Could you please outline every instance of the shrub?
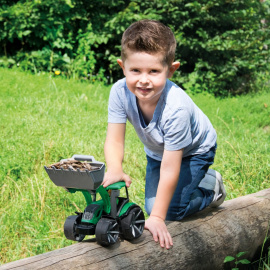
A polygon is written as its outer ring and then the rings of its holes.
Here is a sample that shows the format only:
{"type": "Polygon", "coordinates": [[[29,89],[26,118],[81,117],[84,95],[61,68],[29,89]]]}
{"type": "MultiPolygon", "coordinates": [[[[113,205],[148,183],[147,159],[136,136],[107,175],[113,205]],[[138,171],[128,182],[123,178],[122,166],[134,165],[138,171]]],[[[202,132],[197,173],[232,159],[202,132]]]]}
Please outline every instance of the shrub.
{"type": "Polygon", "coordinates": [[[258,1],[248,0],[241,1],[225,0],[213,0],[209,1],[177,1],[177,10],[175,10],[173,20],[177,39],[179,44],[178,53],[183,62],[182,73],[191,75],[179,79],[180,82],[187,83],[193,76],[193,91],[197,90],[202,91],[206,90],[217,95],[228,95],[228,93],[236,94],[248,92],[255,79],[256,72],[260,70],[265,70],[266,66],[269,61],[269,29],[263,19],[269,18],[269,6],[258,1]]]}
{"type": "Polygon", "coordinates": [[[160,0],[143,1],[136,0],[132,1],[66,0],[29,1],[25,0],[14,1],[0,0],[0,45],[3,49],[0,65],[10,67],[16,65],[25,70],[36,72],[44,70],[52,72],[56,69],[60,69],[63,75],[93,80],[98,77],[111,83],[122,77],[122,73],[116,63],[116,59],[120,56],[120,42],[123,31],[133,22],[140,19],[146,18],[159,20],[171,27],[175,34],[178,43],[177,58],[182,64],[173,80],[194,92],[207,91],[217,96],[224,96],[249,92],[254,83],[257,72],[265,71],[269,62],[270,49],[269,28],[267,22],[270,18],[269,3],[262,3],[258,0],[225,0],[197,1],[175,0],[170,1],[160,0]]]}

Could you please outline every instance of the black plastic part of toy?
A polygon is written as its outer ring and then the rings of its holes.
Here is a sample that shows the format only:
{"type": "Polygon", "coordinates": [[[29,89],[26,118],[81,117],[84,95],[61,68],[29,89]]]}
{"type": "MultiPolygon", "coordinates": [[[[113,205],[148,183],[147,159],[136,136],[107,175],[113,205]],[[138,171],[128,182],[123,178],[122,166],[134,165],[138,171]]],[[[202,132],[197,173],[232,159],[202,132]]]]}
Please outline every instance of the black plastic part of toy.
{"type": "Polygon", "coordinates": [[[102,211],[101,206],[97,204],[91,203],[93,204],[88,205],[85,209],[83,214],[82,217],[85,220],[89,220],[90,222],[91,218],[92,220],[95,214],[98,210],[101,211],[102,211]]]}
{"type": "Polygon", "coordinates": [[[110,213],[113,219],[114,217],[114,220],[117,216],[117,199],[120,194],[120,190],[111,190],[110,200],[111,204],[111,211],[110,213]]]}
{"type": "MultiPolygon", "coordinates": [[[[118,203],[117,210],[118,208],[117,213],[116,217],[117,216],[118,218],[120,214],[122,209],[123,208],[125,204],[129,202],[128,198],[118,197],[119,202],[118,203]]],[[[122,215],[125,216],[126,216],[128,211],[127,212],[122,215]]]]}
{"type": "Polygon", "coordinates": [[[67,218],[64,225],[64,233],[67,239],[75,241],[79,241],[79,242],[83,240],[85,236],[84,234],[79,234],[77,231],[77,226],[79,225],[81,217],[81,215],[72,215],[67,218]]]}
{"type": "Polygon", "coordinates": [[[85,224],[81,223],[83,224],[78,224],[76,227],[76,233],[80,235],[93,235],[95,234],[95,230],[96,226],[92,224],[86,223],[85,224]]]}
{"type": "Polygon", "coordinates": [[[118,239],[119,233],[119,226],[116,220],[111,218],[101,218],[97,224],[95,233],[96,235],[96,239],[99,244],[103,246],[108,246],[116,243],[118,239]]]}
{"type": "Polygon", "coordinates": [[[121,228],[124,239],[128,240],[132,240],[138,238],[142,235],[144,229],[145,221],[144,213],[143,212],[139,206],[135,206],[129,211],[128,215],[122,218],[121,221],[121,228]]]}

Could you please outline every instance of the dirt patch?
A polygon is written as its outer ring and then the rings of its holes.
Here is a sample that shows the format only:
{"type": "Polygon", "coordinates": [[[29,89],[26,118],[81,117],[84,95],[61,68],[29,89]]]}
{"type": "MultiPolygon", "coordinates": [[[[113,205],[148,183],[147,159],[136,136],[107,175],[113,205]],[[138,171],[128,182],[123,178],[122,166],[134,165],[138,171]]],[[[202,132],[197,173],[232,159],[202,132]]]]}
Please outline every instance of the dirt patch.
{"type": "Polygon", "coordinates": [[[270,125],[266,125],[268,126],[264,126],[263,129],[265,132],[270,133],[270,125]]]}

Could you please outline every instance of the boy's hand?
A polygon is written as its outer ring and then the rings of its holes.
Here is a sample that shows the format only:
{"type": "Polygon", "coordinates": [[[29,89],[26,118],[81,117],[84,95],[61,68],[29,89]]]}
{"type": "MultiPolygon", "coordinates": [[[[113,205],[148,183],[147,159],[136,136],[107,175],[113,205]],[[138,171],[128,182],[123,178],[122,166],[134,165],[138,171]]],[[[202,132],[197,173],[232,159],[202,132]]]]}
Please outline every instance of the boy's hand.
{"type": "Polygon", "coordinates": [[[173,245],[172,237],[171,236],[167,229],[167,227],[163,219],[160,218],[156,216],[151,216],[146,220],[145,225],[145,229],[149,230],[153,236],[154,241],[159,243],[162,248],[167,247],[165,248],[170,249],[173,245]]]}
{"type": "Polygon", "coordinates": [[[103,186],[106,187],[114,183],[118,182],[123,181],[125,182],[127,187],[129,187],[131,183],[131,180],[129,176],[123,172],[108,172],[110,171],[106,172],[102,183],[103,186]]]}

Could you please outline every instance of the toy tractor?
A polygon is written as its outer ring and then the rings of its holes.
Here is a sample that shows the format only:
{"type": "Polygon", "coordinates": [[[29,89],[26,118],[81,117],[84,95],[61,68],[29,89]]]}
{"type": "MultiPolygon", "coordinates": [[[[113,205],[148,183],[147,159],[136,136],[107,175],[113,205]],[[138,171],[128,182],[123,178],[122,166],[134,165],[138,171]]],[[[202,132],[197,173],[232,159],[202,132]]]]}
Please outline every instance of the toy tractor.
{"type": "MultiPolygon", "coordinates": [[[[57,168],[53,165],[44,168],[55,185],[63,187],[70,193],[82,192],[86,201],[87,205],[83,213],[76,212],[76,215],[72,215],[67,218],[64,225],[64,233],[67,239],[75,241],[82,241],[86,235],[95,235],[98,243],[104,246],[108,246],[116,243],[120,234],[127,240],[132,240],[138,238],[142,235],[144,229],[145,219],[142,209],[137,205],[129,201],[128,190],[124,182],[117,182],[105,188],[101,185],[104,176],[105,168],[105,164],[101,162],[95,161],[94,156],[74,155],[70,160],[83,161],[87,161],[87,164],[94,170],[83,169],[85,170],[71,168],[65,169],[61,167],[57,168]],[[120,189],[125,187],[126,193],[126,197],[120,197],[120,189]],[[100,194],[101,200],[96,200],[96,194],[100,194]]],[[[64,162],[69,159],[60,162],[64,162]]]]}

